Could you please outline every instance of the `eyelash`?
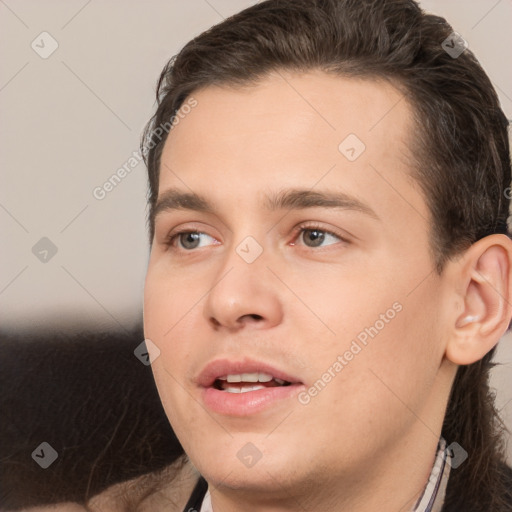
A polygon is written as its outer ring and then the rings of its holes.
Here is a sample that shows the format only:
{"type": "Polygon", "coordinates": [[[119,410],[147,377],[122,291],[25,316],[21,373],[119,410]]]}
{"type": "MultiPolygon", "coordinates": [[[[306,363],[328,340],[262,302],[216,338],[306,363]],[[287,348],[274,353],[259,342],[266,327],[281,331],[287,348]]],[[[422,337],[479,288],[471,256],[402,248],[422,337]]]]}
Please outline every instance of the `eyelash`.
{"type": "MultiPolygon", "coordinates": [[[[316,231],[314,230],[320,231],[325,234],[330,235],[338,239],[342,242],[346,244],[349,242],[347,238],[342,235],[338,232],[331,230],[326,229],[319,224],[311,223],[308,223],[300,225],[294,229],[294,240],[298,239],[300,235],[306,231],[316,231]]],[[[309,249],[314,250],[315,248],[305,246],[309,249]]]]}
{"type": "MultiPolygon", "coordinates": [[[[339,239],[342,243],[348,244],[349,240],[340,234],[332,230],[328,230],[317,224],[302,224],[294,229],[293,239],[296,241],[301,234],[307,231],[320,231],[325,234],[333,236],[339,239]]],[[[180,235],[193,233],[206,234],[202,231],[194,229],[188,229],[176,232],[168,236],[164,244],[175,251],[190,252],[194,252],[196,249],[185,249],[176,247],[175,242],[180,235]]],[[[317,249],[314,247],[309,247],[305,246],[308,249],[313,250],[317,249]]],[[[329,245],[335,245],[334,243],[329,245]]]]}

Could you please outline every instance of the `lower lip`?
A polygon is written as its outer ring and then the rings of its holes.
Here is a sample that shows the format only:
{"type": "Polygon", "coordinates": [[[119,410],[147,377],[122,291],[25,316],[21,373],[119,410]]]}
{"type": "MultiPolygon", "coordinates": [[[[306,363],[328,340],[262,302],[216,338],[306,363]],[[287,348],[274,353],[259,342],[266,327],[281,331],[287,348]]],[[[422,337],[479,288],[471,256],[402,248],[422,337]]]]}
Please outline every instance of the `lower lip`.
{"type": "Polygon", "coordinates": [[[225,415],[238,416],[246,416],[260,412],[283,400],[295,397],[302,390],[306,388],[303,384],[292,384],[288,386],[271,387],[243,393],[232,393],[225,391],[218,390],[212,387],[202,389],[202,399],[207,408],[216,413],[225,415]]]}

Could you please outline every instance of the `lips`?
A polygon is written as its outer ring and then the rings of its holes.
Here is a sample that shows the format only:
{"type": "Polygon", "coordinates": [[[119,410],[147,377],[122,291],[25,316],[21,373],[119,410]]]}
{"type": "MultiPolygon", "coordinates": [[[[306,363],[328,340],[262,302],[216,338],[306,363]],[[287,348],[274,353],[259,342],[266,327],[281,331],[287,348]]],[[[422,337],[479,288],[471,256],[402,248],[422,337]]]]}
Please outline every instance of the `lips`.
{"type": "MultiPolygon", "coordinates": [[[[268,375],[274,380],[282,381],[283,383],[296,384],[301,383],[300,379],[289,374],[266,363],[252,360],[236,361],[231,361],[224,359],[212,361],[204,368],[196,379],[197,384],[205,388],[213,386],[217,380],[227,380],[227,377],[237,375],[241,376],[255,373],[263,375],[268,375]]],[[[251,379],[246,382],[254,382],[251,379]]],[[[257,379],[262,382],[264,380],[257,379]]]]}
{"type": "Polygon", "coordinates": [[[231,416],[245,416],[256,413],[269,408],[273,405],[295,396],[305,387],[298,377],[293,376],[285,371],[263,362],[246,359],[242,361],[232,361],[225,359],[220,359],[211,362],[203,369],[195,380],[200,388],[200,394],[205,406],[213,412],[231,416]]]}

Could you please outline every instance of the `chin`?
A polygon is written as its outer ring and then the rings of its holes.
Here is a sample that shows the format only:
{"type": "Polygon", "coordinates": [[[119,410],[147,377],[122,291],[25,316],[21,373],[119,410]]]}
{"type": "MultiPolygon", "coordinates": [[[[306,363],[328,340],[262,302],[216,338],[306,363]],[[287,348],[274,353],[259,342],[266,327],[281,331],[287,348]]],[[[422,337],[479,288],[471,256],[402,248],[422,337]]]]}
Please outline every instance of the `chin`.
{"type": "MultiPolygon", "coordinates": [[[[193,464],[208,482],[215,487],[225,487],[229,489],[262,492],[278,491],[292,484],[292,479],[299,477],[298,462],[291,457],[284,457],[283,447],[274,446],[257,451],[256,445],[262,446],[262,443],[248,441],[246,435],[241,441],[236,434],[231,439],[230,445],[213,449],[208,445],[193,452],[190,458],[193,464]]],[[[299,454],[295,450],[295,455],[299,454]]]]}
{"type": "Polygon", "coordinates": [[[259,494],[261,499],[261,493],[280,493],[294,484],[290,474],[284,472],[274,467],[261,466],[260,468],[242,468],[233,464],[222,468],[218,464],[205,466],[202,474],[212,487],[217,488],[222,488],[228,490],[259,494]]]}

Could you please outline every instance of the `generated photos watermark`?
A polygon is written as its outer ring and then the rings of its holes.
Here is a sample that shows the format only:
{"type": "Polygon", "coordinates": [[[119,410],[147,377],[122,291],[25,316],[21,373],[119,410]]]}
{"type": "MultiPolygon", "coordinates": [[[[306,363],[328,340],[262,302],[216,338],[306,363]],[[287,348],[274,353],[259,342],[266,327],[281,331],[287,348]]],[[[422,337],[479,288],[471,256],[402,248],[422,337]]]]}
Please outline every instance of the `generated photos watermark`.
{"type": "Polygon", "coordinates": [[[404,309],[400,302],[396,302],[384,313],[380,314],[378,319],[369,327],[363,328],[351,342],[349,349],[344,352],[343,355],[338,355],[332,365],[328,367],[319,379],[311,386],[298,394],[298,401],[303,405],[309,404],[314,397],[318,396],[325,388],[368,344],[373,339],[404,309]]]}
{"type": "Polygon", "coordinates": [[[190,97],[170,119],[152,130],[150,135],[144,146],[144,150],[133,151],[131,156],[101,185],[97,186],[92,190],[92,194],[95,199],[101,201],[121,183],[143,159],[146,153],[157,145],[162,139],[166,135],[186,117],[198,103],[194,97],[190,97]]]}

